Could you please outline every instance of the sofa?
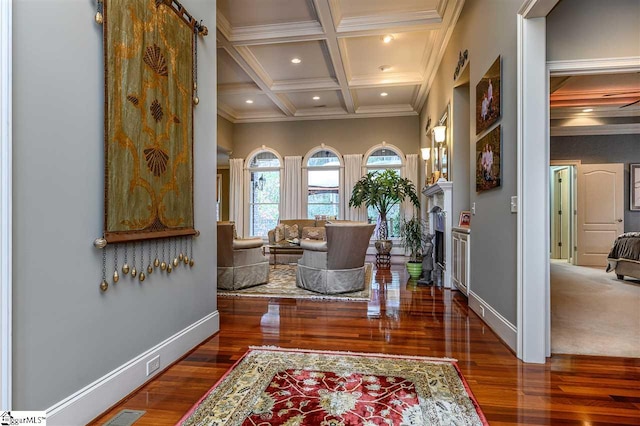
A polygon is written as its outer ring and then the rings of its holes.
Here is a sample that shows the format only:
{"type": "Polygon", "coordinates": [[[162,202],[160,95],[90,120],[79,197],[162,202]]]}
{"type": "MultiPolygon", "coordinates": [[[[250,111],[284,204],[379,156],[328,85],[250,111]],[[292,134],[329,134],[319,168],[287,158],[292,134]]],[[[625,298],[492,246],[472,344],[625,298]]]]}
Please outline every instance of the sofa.
{"type": "Polygon", "coordinates": [[[263,242],[262,238],[239,239],[235,237],[235,226],[233,222],[217,222],[217,288],[227,290],[237,290],[267,283],[269,279],[269,263],[262,250],[263,242]]]}
{"type": "MultiPolygon", "coordinates": [[[[351,221],[318,218],[316,219],[286,219],[280,220],[277,227],[267,232],[269,245],[272,245],[290,240],[296,239],[299,241],[307,240],[322,241],[326,240],[325,224],[330,223],[343,224],[354,223],[360,223],[351,221]],[[282,232],[278,232],[278,227],[283,228],[282,232]]],[[[302,248],[298,254],[278,254],[277,259],[279,264],[288,264],[295,263],[302,257],[302,248]]],[[[273,257],[268,261],[273,264],[273,257]]]]}
{"type": "Polygon", "coordinates": [[[300,244],[303,251],[302,257],[298,262],[296,281],[296,285],[300,288],[324,294],[334,294],[364,290],[364,284],[365,268],[364,264],[367,250],[375,225],[361,222],[326,223],[326,241],[314,240],[301,240],[300,244]]]}

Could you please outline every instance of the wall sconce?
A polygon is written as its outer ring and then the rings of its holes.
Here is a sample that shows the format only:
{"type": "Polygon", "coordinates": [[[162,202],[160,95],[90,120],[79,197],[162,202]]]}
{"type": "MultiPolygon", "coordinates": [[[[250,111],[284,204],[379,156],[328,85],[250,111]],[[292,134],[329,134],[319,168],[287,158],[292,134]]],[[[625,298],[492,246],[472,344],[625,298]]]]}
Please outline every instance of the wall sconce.
{"type": "Polygon", "coordinates": [[[436,143],[441,143],[445,141],[446,137],[446,126],[442,125],[440,125],[433,128],[434,139],[436,143]]]}
{"type": "Polygon", "coordinates": [[[428,148],[421,148],[421,155],[423,160],[426,161],[430,160],[430,158],[431,148],[427,147],[428,148]]]}

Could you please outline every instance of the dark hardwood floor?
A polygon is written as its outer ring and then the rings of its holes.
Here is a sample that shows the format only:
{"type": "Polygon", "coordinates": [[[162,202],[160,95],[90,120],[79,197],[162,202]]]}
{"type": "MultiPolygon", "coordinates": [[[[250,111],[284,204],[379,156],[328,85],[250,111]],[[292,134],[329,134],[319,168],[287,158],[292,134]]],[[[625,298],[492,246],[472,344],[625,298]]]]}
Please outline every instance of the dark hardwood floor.
{"type": "Polygon", "coordinates": [[[640,359],[555,355],[543,365],[521,363],[467,305],[466,298],[458,292],[431,287],[417,287],[407,282],[407,274],[399,267],[394,267],[392,272],[377,271],[375,275],[371,302],[349,302],[246,298],[218,298],[218,305],[221,322],[221,331],[91,424],[103,424],[122,409],[146,410],[146,414],[134,425],[173,425],[242,355],[250,345],[273,345],[284,347],[416,355],[456,358],[463,373],[491,425],[523,424],[530,425],[640,425],[640,359]]]}

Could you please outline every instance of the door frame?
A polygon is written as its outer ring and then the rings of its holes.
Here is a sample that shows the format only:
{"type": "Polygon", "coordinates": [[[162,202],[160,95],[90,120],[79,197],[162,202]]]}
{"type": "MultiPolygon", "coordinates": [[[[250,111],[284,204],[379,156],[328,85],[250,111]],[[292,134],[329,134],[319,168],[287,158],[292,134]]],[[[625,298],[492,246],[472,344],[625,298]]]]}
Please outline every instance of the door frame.
{"type": "Polygon", "coordinates": [[[576,226],[577,220],[576,216],[577,214],[577,175],[579,166],[582,164],[581,160],[550,160],[550,166],[564,166],[569,167],[571,176],[570,177],[571,180],[570,185],[571,206],[572,208],[570,225],[571,241],[569,264],[576,265],[577,230],[576,226]]]}
{"type": "Polygon", "coordinates": [[[526,0],[518,14],[517,85],[517,177],[518,181],[517,258],[517,356],[525,362],[543,363],[550,354],[550,302],[549,255],[549,156],[550,134],[549,110],[550,106],[549,79],[551,75],[573,75],[640,71],[640,57],[593,59],[566,61],[546,61],[546,17],[556,4],[557,0],[526,0]]]}
{"type": "Polygon", "coordinates": [[[12,0],[0,0],[0,346],[0,407],[3,411],[11,409],[12,402],[12,255],[12,126],[12,0]]]}

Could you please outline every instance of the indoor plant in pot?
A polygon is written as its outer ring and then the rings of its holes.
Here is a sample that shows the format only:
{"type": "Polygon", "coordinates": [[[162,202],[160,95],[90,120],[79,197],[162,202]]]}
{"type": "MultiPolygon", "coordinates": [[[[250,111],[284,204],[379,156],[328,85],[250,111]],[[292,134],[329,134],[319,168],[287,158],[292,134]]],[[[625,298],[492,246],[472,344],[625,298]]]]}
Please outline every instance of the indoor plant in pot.
{"type": "Polygon", "coordinates": [[[379,253],[389,253],[393,244],[388,238],[387,215],[393,206],[403,201],[408,197],[416,208],[420,207],[419,199],[414,185],[409,179],[400,177],[396,170],[388,169],[383,171],[376,171],[370,172],[365,175],[354,185],[351,197],[349,203],[349,207],[360,207],[364,205],[367,207],[372,207],[378,212],[379,218],[378,222],[376,248],[379,253]]]}
{"type": "Polygon", "coordinates": [[[425,234],[424,232],[426,224],[423,220],[414,216],[412,219],[403,221],[400,230],[401,242],[406,252],[410,254],[409,260],[406,264],[407,270],[412,280],[418,279],[422,273],[422,262],[423,250],[425,242],[425,234]]]}

